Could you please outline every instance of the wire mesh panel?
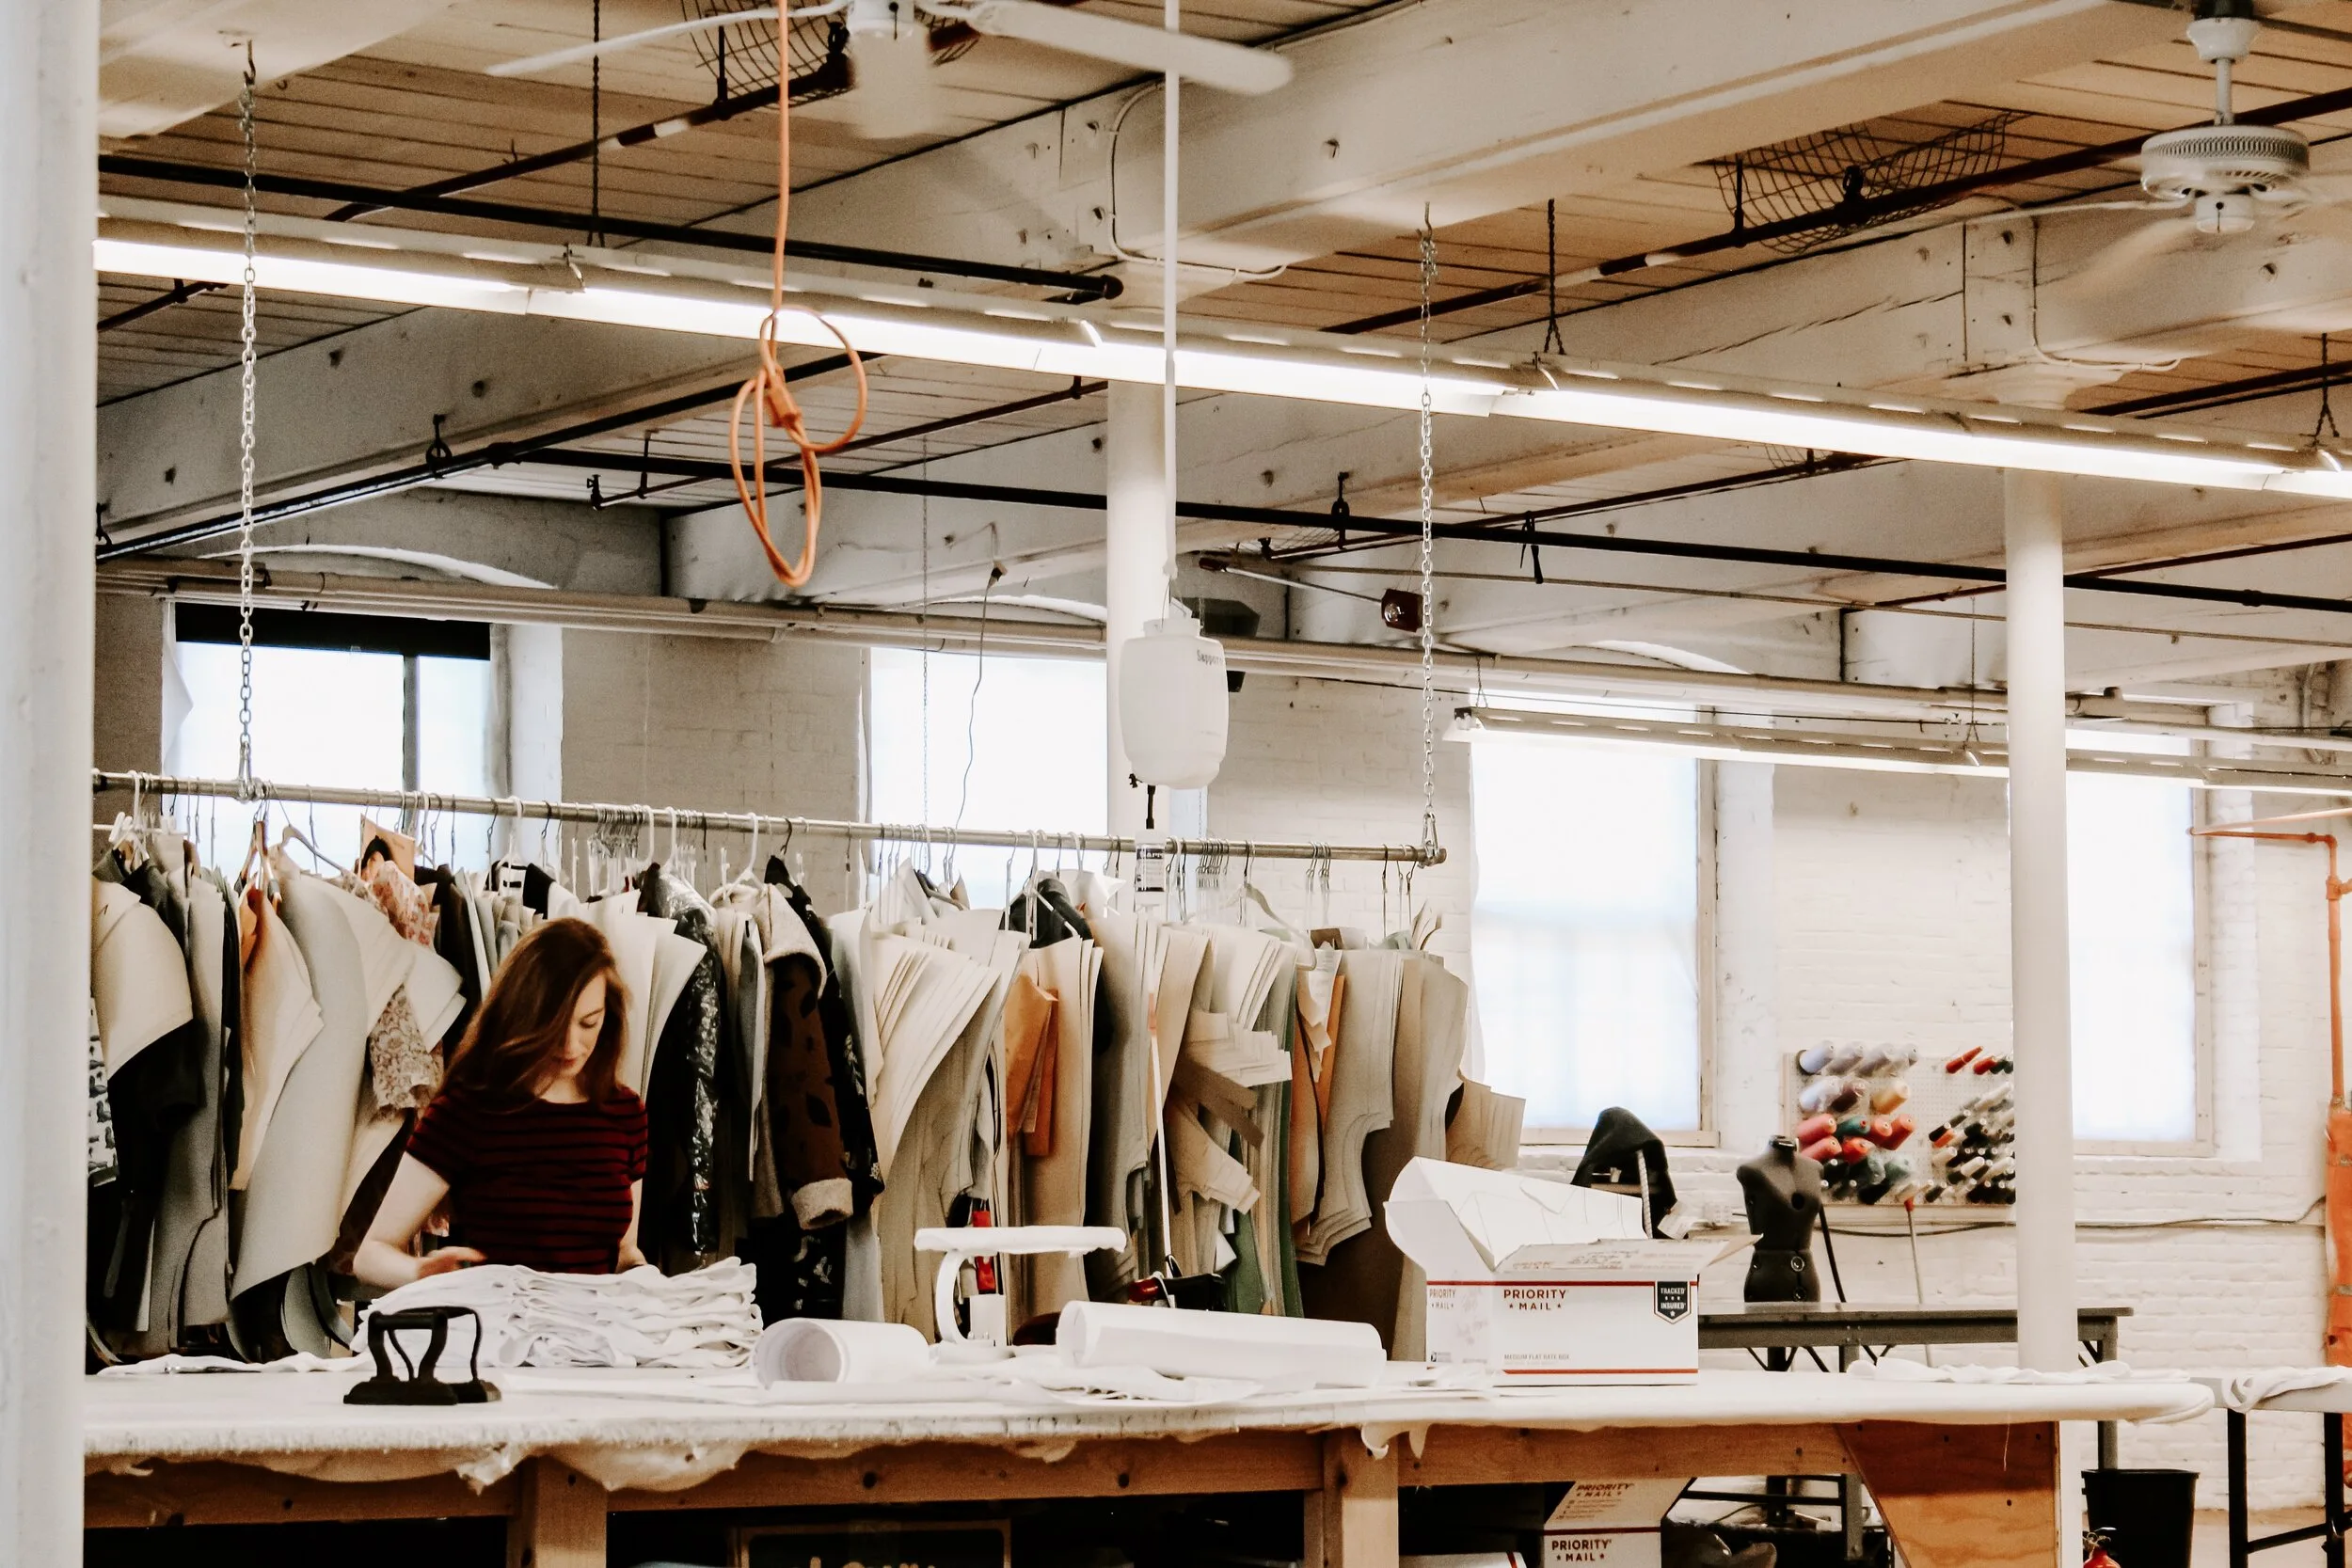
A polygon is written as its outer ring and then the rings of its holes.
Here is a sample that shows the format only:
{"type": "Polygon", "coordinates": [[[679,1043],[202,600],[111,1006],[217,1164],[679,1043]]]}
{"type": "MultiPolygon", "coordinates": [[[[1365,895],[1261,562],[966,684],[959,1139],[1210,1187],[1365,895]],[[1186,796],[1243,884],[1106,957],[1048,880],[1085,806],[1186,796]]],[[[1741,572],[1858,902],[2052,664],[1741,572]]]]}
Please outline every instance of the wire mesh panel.
{"type": "Polygon", "coordinates": [[[1786,253],[1803,252],[1864,228],[1899,220],[1945,203],[1929,195],[1908,204],[1903,197],[1988,171],[2006,161],[2007,132],[2022,114],[2004,110],[1977,122],[1915,142],[1867,125],[1838,128],[1753,150],[1714,165],[1722,195],[1738,229],[1783,223],[1804,224],[1798,230],[1759,242],[1786,253]]]}

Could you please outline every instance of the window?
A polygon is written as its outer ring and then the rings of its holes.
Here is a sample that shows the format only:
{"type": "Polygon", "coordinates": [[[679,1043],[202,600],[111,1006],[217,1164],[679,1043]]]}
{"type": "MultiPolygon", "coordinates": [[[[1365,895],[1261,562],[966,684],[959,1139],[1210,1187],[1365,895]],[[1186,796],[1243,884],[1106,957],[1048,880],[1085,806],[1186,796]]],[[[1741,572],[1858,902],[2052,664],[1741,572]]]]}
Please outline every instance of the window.
{"type": "MultiPolygon", "coordinates": [[[[277,610],[256,612],[252,706],[254,773],[268,783],[490,794],[488,634],[483,626],[277,610]]],[[[175,616],[176,665],[187,707],[168,743],[167,770],[185,775],[233,779],[238,766],[240,669],[236,613],[219,607],[181,605],[175,616]]],[[[294,807],[294,817],[328,855],[348,862],[359,849],[358,807],[294,807]]],[[[453,829],[436,830],[436,849],[464,860],[482,860],[492,826],[487,819],[459,819],[453,829]]]]}
{"type": "MultiPolygon", "coordinates": [[[[868,816],[883,823],[1101,833],[1106,821],[1104,668],[1099,661],[931,653],[879,647],[870,654],[868,816]]],[[[1009,862],[1002,850],[966,849],[954,859],[974,907],[1001,907],[1013,890],[1028,874],[1025,853],[1009,862]]],[[[933,869],[946,871],[945,848],[933,851],[933,869]]]]}
{"type": "Polygon", "coordinates": [[[2188,787],[2163,780],[2071,772],[2068,781],[2070,955],[2074,1122],[2077,1138],[2095,1141],[2187,1143],[2198,1135],[2199,1002],[2195,841],[2191,839],[2192,800],[2188,787]]]}
{"type": "Polygon", "coordinates": [[[1479,736],[1470,752],[1478,878],[1471,921],[1472,973],[1486,1076],[1498,1090],[1526,1098],[1530,1139],[1587,1130],[1605,1107],[1623,1106],[1661,1132],[1702,1127],[1701,763],[1665,750],[1600,747],[1518,737],[1479,736]]]}

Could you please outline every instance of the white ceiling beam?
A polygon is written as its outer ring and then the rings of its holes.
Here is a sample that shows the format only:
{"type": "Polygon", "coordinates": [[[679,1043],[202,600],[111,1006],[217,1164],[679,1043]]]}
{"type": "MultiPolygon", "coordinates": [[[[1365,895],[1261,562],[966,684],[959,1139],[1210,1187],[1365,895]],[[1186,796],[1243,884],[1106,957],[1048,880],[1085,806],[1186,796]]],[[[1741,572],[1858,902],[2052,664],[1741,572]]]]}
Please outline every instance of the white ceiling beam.
{"type": "Polygon", "coordinates": [[[103,135],[120,137],[154,135],[236,100],[249,40],[258,76],[264,82],[300,74],[397,36],[453,8],[452,0],[102,0],[99,130],[103,135]]]}
{"type": "MultiPolygon", "coordinates": [[[[2177,36],[2178,18],[2106,0],[1908,0],[1902,5],[1788,6],[1780,0],[1442,0],[1387,10],[1288,45],[1296,74],[1288,88],[1257,100],[1190,91],[1184,100],[1184,250],[1204,265],[1273,267],[1411,232],[1427,206],[1439,228],[1845,123],[1972,93],[2177,36]]],[[[1117,94],[982,134],[795,195],[793,225],[811,237],[1063,266],[1116,252],[1109,228],[1116,214],[1119,245],[1152,255],[1158,249],[1158,113],[1117,94]]]]}

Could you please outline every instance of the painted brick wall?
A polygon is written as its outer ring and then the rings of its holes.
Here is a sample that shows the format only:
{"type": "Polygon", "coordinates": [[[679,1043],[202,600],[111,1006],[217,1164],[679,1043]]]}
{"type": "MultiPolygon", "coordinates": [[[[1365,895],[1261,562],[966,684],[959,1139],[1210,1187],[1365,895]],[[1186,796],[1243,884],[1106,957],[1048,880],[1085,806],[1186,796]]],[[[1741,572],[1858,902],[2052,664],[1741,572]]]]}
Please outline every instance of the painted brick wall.
{"type": "MultiPolygon", "coordinates": [[[[833,645],[567,631],[564,634],[563,783],[565,798],[849,819],[859,816],[860,729],[865,661],[862,650],[833,645]]],[[[820,902],[838,885],[842,846],[834,841],[794,845],[794,854],[820,902]]],[[[739,868],[752,846],[739,836],[714,839],[707,865],[722,847],[739,868]]],[[[776,847],[772,835],[761,844],[762,854],[776,847]]]]}

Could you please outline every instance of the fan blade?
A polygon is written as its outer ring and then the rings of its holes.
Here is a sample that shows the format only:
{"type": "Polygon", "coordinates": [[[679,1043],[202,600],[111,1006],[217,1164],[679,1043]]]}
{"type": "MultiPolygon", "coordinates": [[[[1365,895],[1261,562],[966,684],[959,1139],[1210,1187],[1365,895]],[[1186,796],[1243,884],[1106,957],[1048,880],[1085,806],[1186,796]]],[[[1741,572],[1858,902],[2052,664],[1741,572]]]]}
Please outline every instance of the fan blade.
{"type": "Polygon", "coordinates": [[[946,106],[932,71],[928,33],[918,26],[898,37],[851,33],[848,45],[855,84],[845,103],[852,126],[862,137],[871,140],[896,140],[923,135],[936,129],[946,117],[946,106]]]}
{"type": "Polygon", "coordinates": [[[1256,96],[1287,85],[1294,71],[1287,57],[1264,51],[1025,0],[978,0],[960,14],[977,32],[1019,40],[1158,73],[1169,73],[1224,91],[1256,96]]]}
{"type": "Polygon", "coordinates": [[[485,73],[496,77],[531,75],[681,34],[708,30],[744,22],[775,22],[781,13],[777,8],[759,8],[688,20],[486,67],[485,73]]]}

